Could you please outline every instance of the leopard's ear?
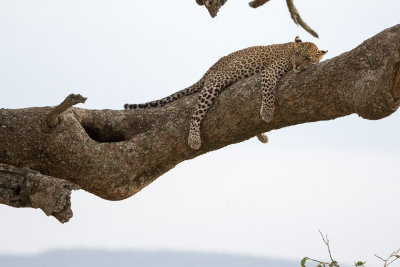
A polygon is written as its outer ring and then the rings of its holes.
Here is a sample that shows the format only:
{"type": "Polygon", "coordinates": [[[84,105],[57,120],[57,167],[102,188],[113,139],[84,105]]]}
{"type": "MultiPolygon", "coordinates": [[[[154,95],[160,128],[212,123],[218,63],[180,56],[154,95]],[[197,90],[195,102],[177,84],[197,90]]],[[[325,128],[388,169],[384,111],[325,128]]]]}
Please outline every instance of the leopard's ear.
{"type": "Polygon", "coordinates": [[[319,50],[319,52],[321,55],[325,55],[328,51],[329,50],[319,50]]]}
{"type": "Polygon", "coordinates": [[[297,43],[302,42],[302,41],[299,36],[296,36],[295,39],[296,44],[297,43]]]}

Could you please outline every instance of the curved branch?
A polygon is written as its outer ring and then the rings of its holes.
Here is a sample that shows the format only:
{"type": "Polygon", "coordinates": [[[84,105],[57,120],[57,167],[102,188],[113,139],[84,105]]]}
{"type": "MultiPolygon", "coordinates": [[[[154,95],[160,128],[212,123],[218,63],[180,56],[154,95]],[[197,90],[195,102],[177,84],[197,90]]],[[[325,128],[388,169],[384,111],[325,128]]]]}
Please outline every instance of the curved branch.
{"type": "Polygon", "coordinates": [[[63,223],[68,221],[72,216],[71,204],[70,199],[71,191],[79,189],[79,187],[68,182],[62,179],[46,176],[27,168],[16,168],[16,167],[0,163],[0,203],[15,207],[25,207],[38,208],[42,209],[45,214],[49,216],[53,216],[61,222],[63,223]]]}
{"type": "Polygon", "coordinates": [[[295,24],[299,25],[308,32],[315,37],[318,38],[318,34],[310,27],[306,23],[301,17],[298,11],[293,2],[293,0],[286,0],[289,11],[291,15],[291,17],[295,23],[295,24]]]}
{"type": "Polygon", "coordinates": [[[74,105],[78,104],[79,103],[84,103],[88,99],[84,97],[83,97],[79,94],[71,94],[66,97],[64,101],[57,106],[52,110],[49,113],[46,117],[46,123],[47,127],[52,128],[58,125],[59,121],[59,115],[66,110],[74,105]]]}
{"type": "Polygon", "coordinates": [[[366,119],[380,119],[393,113],[400,104],[400,25],[396,25],[369,39],[356,48],[335,58],[324,61],[298,74],[288,72],[277,84],[275,118],[269,123],[264,123],[259,114],[261,99],[260,74],[240,81],[223,91],[209,111],[202,125],[202,146],[198,151],[191,150],[187,143],[187,138],[191,114],[197,100],[198,95],[189,96],[161,108],[128,111],[106,110],[90,110],[71,108],[61,114],[60,124],[50,131],[44,131],[41,126],[52,107],[9,110],[0,110],[0,162],[18,167],[27,167],[47,175],[64,179],[77,184],[82,188],[103,198],[113,200],[123,199],[133,195],[179,163],[207,152],[221,148],[230,144],[241,142],[264,132],[302,123],[333,119],[355,113],[366,119]]]}

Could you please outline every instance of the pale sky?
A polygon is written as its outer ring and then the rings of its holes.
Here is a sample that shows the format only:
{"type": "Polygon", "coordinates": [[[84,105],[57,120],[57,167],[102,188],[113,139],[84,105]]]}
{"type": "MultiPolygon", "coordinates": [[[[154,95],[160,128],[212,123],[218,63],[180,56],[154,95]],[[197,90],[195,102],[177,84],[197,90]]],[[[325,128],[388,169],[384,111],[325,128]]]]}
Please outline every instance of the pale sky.
{"type": "MultiPolygon", "coordinates": [[[[300,260],[304,256],[327,259],[327,252],[320,238],[318,229],[329,235],[334,257],[349,264],[357,260],[366,260],[369,266],[382,266],[372,253],[385,256],[400,247],[400,218],[399,207],[400,111],[387,118],[377,121],[368,121],[354,115],[332,121],[305,124],[270,132],[270,143],[263,145],[255,139],[221,149],[180,164],[134,196],[124,201],[111,202],[82,191],[74,192],[71,199],[74,216],[70,222],[63,225],[38,210],[12,208],[0,204],[0,253],[32,253],[61,248],[156,249],[235,253],[300,260]]],[[[305,41],[313,41],[322,49],[330,51],[325,58],[334,57],[355,47],[366,39],[399,22],[400,1],[396,0],[340,1],[312,0],[295,2],[304,20],[320,34],[317,40],[292,22],[284,1],[273,0],[256,10],[249,8],[246,1],[229,1],[212,20],[204,7],[200,7],[193,1],[122,1],[88,0],[58,1],[50,0],[22,1],[0,0],[0,108],[13,108],[55,105],[72,92],[88,97],[88,102],[79,107],[101,109],[121,109],[125,102],[137,103],[158,99],[193,84],[219,58],[236,50],[250,46],[292,41],[297,34],[305,41]]]]}

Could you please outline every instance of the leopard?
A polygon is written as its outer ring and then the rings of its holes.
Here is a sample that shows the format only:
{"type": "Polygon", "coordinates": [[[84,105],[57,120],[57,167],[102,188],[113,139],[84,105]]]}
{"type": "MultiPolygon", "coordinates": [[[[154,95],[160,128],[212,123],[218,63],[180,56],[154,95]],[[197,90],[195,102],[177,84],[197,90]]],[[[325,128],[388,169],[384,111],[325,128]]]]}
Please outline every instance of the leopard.
{"type": "MultiPolygon", "coordinates": [[[[221,91],[239,80],[253,76],[261,73],[261,80],[262,98],[260,110],[261,118],[267,123],[272,121],[274,115],[275,105],[275,87],[279,79],[286,73],[292,70],[297,73],[313,65],[317,64],[328,51],[319,49],[313,42],[304,42],[297,36],[293,42],[269,45],[249,47],[232,53],[219,59],[216,63],[209,68],[199,81],[189,87],[158,100],[140,104],[124,104],[125,110],[162,107],[181,98],[195,93],[199,93],[196,107],[192,114],[189,127],[188,144],[194,151],[201,147],[200,126],[206,114],[221,91]]],[[[268,138],[266,134],[261,134],[257,136],[260,141],[264,143],[268,142],[268,138]]]]}

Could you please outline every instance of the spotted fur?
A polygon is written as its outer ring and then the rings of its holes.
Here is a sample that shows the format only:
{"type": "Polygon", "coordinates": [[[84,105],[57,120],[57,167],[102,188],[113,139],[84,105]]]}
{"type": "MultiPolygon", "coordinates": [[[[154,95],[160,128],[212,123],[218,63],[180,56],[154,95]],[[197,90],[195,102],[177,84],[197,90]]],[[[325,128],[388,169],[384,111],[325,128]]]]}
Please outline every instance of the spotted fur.
{"type": "MultiPolygon", "coordinates": [[[[296,72],[299,72],[311,65],[318,63],[327,51],[319,50],[315,44],[308,42],[302,42],[300,38],[296,37],[294,42],[264,46],[256,46],[240,50],[222,58],[212,66],[200,80],[190,87],[180,91],[162,99],[142,104],[125,104],[125,109],[149,108],[163,106],[180,98],[198,92],[200,92],[196,107],[193,113],[190,124],[188,143],[192,149],[199,149],[201,145],[200,130],[200,125],[212,103],[222,90],[231,84],[241,79],[249,77],[261,72],[262,76],[261,84],[263,92],[260,113],[263,120],[269,122],[273,119],[275,98],[274,91],[277,81],[282,75],[292,69],[296,72]]],[[[264,134],[257,137],[263,142],[267,142],[268,137],[264,134]]]]}

